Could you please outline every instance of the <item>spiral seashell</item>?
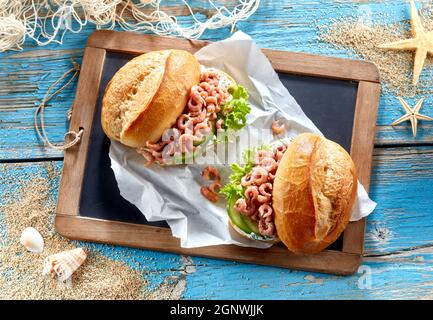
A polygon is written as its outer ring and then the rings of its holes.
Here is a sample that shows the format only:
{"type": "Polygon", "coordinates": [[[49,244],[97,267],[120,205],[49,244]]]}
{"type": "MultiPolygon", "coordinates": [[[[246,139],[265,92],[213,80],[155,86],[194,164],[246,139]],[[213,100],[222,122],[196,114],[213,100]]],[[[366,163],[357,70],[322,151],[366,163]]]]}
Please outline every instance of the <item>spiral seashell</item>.
{"type": "Polygon", "coordinates": [[[69,279],[76,270],[82,265],[85,260],[87,256],[82,248],[77,248],[75,249],[61,252],[47,257],[44,262],[42,275],[46,275],[50,274],[53,278],[57,278],[59,281],[64,282],[69,279]]]}

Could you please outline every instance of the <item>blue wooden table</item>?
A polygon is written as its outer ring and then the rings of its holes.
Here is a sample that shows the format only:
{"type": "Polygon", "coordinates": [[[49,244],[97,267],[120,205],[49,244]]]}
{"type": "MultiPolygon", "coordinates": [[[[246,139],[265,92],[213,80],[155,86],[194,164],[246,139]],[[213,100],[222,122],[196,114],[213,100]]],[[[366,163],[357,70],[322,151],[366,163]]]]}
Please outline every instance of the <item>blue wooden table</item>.
{"type": "MultiPolygon", "coordinates": [[[[135,267],[145,268],[151,285],[156,288],[170,279],[176,279],[170,284],[176,289],[174,297],[189,299],[324,299],[433,298],[433,123],[422,122],[416,140],[412,136],[409,124],[391,128],[390,123],[402,115],[398,100],[392,94],[383,94],[380,101],[370,196],[379,204],[368,220],[364,261],[358,273],[347,277],[311,273],[208,259],[102,245],[95,245],[95,249],[110,257],[122,260],[135,267]]],[[[15,178],[30,172],[44,174],[44,162],[51,161],[60,169],[62,165],[62,153],[42,146],[33,128],[33,112],[49,86],[71,66],[70,57],[80,62],[87,37],[95,29],[88,25],[80,34],[67,34],[64,45],[35,46],[31,41],[26,43],[23,51],[0,53],[0,157],[1,191],[12,184],[15,178]]],[[[403,1],[383,1],[275,0],[262,2],[259,9],[249,20],[238,23],[236,27],[252,36],[260,47],[345,57],[349,56],[350,52],[332,47],[318,39],[317,27],[340,17],[355,16],[361,12],[368,12],[373,20],[386,24],[409,19],[409,5],[403,1]],[[383,21],[384,12],[387,20],[383,21]]],[[[55,141],[61,141],[68,127],[66,112],[72,104],[76,87],[75,83],[54,99],[46,112],[47,133],[55,141]]],[[[206,32],[202,39],[219,40],[231,35],[229,28],[206,32]]],[[[426,102],[422,113],[433,116],[433,95],[425,95],[426,102]]],[[[52,195],[57,196],[58,184],[52,183],[52,195]]],[[[412,106],[419,97],[405,97],[412,106]]],[[[188,21],[186,16],[180,20],[188,21]]]]}

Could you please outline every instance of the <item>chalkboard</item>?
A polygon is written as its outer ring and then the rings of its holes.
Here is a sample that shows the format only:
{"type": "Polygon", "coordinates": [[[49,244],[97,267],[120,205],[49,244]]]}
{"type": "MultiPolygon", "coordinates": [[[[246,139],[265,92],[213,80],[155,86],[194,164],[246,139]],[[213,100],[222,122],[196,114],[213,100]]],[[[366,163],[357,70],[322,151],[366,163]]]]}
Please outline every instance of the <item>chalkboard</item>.
{"type": "MultiPolygon", "coordinates": [[[[143,215],[136,207],[121,196],[112,170],[110,166],[110,160],[108,154],[110,142],[102,130],[100,119],[101,105],[106,86],[116,72],[125,64],[135,56],[133,55],[112,52],[108,52],[106,56],[98,95],[97,106],[93,123],[84,177],[80,202],[80,215],[94,218],[160,226],[167,226],[166,222],[148,222],[143,215]]],[[[339,143],[350,153],[353,123],[357,92],[357,83],[347,81],[279,73],[280,79],[310,118],[328,138],[339,143]]]]}
{"type": "MultiPolygon", "coordinates": [[[[355,272],[360,264],[363,250],[365,220],[350,222],[339,240],[323,251],[313,256],[299,256],[290,252],[282,245],[276,245],[266,250],[229,245],[194,248],[182,248],[178,239],[172,237],[170,230],[165,222],[147,222],[143,214],[133,205],[121,197],[112,169],[108,154],[110,142],[103,132],[100,121],[101,101],[107,84],[117,70],[133,57],[148,51],[174,48],[195,52],[208,43],[201,41],[191,41],[125,32],[101,30],[93,33],[88,39],[81,68],[71,122],[71,130],[84,132],[79,144],[67,150],[65,154],[56,212],[55,225],[58,232],[68,238],[137,247],[189,255],[194,255],[252,263],[338,274],[349,274],[355,272]]],[[[376,67],[368,62],[273,50],[263,49],[283,83],[309,117],[328,138],[341,144],[351,155],[354,161],[359,179],[368,190],[369,185],[377,108],[380,91],[379,75],[376,67]]]]}

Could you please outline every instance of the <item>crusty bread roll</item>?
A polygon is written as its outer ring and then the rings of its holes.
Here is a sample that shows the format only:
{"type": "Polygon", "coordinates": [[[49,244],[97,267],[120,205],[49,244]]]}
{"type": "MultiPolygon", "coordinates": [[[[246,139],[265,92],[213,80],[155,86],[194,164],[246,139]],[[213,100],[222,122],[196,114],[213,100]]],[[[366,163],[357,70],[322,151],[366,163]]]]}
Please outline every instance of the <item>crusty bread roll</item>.
{"type": "Polygon", "coordinates": [[[141,147],[145,145],[146,141],[155,142],[160,139],[165,129],[170,128],[184,109],[188,100],[191,87],[200,81],[200,66],[195,57],[186,51],[178,50],[163,50],[161,51],[153,51],[139,56],[130,61],[117,72],[107,86],[103,97],[101,118],[102,128],[109,138],[115,140],[132,147],[141,147]]]}
{"type": "Polygon", "coordinates": [[[295,138],[289,145],[278,167],[273,188],[273,206],[275,214],[275,223],[278,236],[290,251],[299,254],[311,254],[320,252],[336,240],[346,227],[350,219],[357,191],[357,178],[354,164],[350,156],[341,146],[320,136],[308,133],[304,133],[295,138]]]}

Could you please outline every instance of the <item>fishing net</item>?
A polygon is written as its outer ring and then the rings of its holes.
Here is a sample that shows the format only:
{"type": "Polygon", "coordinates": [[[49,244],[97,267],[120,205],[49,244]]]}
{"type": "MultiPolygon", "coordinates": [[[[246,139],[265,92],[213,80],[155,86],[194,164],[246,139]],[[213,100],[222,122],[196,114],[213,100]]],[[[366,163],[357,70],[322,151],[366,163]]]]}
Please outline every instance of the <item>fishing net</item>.
{"type": "Polygon", "coordinates": [[[206,8],[205,15],[202,10],[192,10],[190,1],[183,0],[177,1],[164,1],[164,6],[161,0],[0,0],[0,52],[7,50],[20,50],[27,37],[42,46],[52,43],[62,43],[65,34],[69,32],[78,33],[88,24],[93,24],[98,29],[112,29],[117,26],[126,31],[152,32],[159,35],[169,35],[183,37],[189,39],[197,39],[208,29],[215,29],[229,26],[233,28],[238,21],[248,19],[257,9],[261,0],[242,0],[224,1],[225,5],[221,5],[212,0],[200,1],[200,8],[206,8]],[[187,23],[180,23],[178,18],[173,11],[179,15],[189,17],[187,23]]]}

